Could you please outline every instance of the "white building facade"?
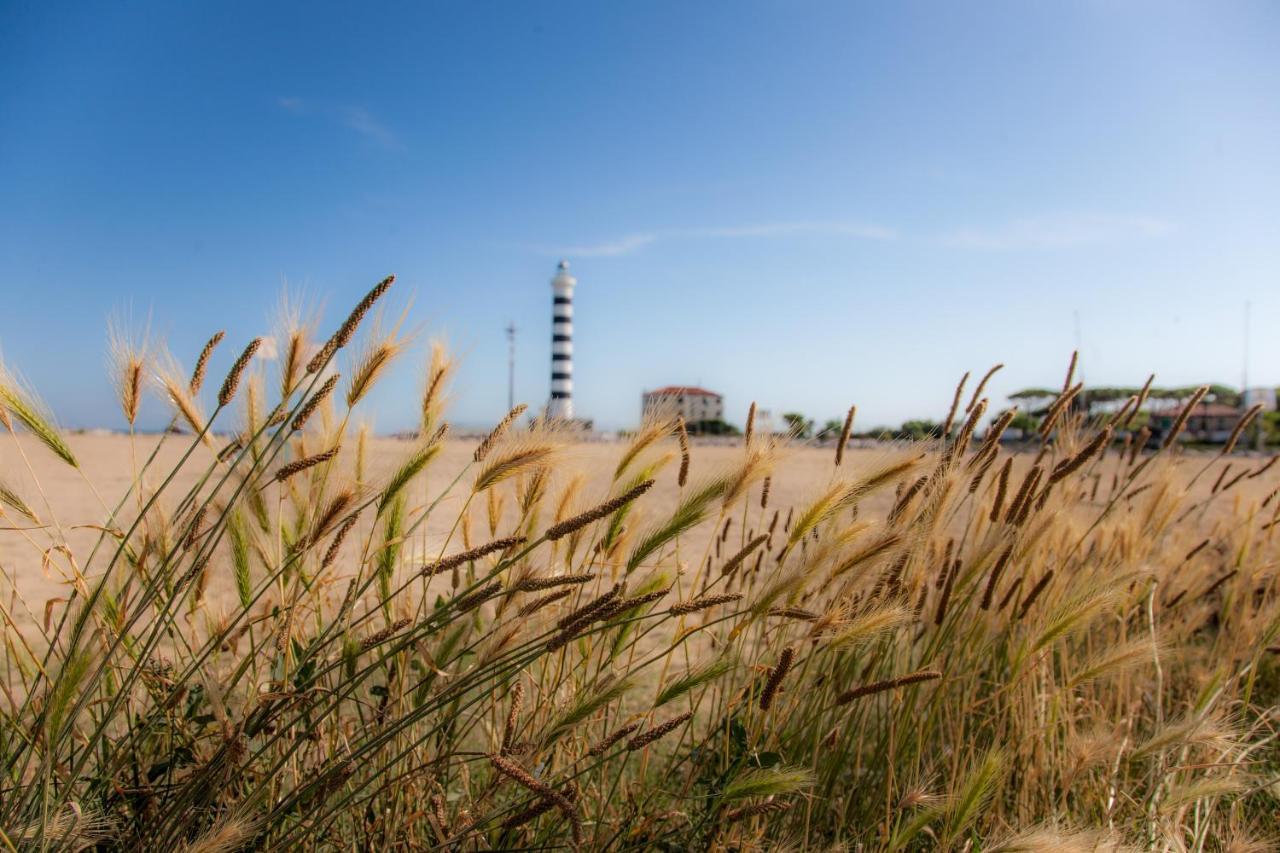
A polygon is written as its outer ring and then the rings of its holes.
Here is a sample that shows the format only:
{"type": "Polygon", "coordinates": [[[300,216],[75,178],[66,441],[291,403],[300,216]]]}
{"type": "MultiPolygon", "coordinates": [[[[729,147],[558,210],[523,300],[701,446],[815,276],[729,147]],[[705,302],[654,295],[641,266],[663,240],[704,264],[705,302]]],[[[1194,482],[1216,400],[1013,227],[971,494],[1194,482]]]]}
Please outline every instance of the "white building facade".
{"type": "Polygon", "coordinates": [[[715,392],[695,386],[668,386],[654,390],[644,392],[642,396],[642,410],[646,413],[653,411],[663,411],[681,415],[689,425],[694,425],[710,421],[723,421],[724,415],[723,396],[715,392]]]}

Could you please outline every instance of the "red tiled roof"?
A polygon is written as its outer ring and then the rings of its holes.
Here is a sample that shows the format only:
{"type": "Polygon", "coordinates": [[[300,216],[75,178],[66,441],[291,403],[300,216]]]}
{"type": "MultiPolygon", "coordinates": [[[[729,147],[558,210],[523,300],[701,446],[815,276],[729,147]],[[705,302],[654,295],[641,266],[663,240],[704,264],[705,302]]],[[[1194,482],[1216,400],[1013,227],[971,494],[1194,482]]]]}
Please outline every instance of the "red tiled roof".
{"type": "Polygon", "coordinates": [[[668,386],[647,392],[648,395],[675,396],[685,395],[692,396],[706,396],[721,397],[719,393],[695,386],[668,386]]]}
{"type": "MultiPolygon", "coordinates": [[[[1201,403],[1192,410],[1190,417],[1226,417],[1239,416],[1243,413],[1239,409],[1219,403],[1201,403]]],[[[1182,405],[1169,409],[1153,412],[1155,416],[1176,417],[1183,411],[1182,405]]]]}

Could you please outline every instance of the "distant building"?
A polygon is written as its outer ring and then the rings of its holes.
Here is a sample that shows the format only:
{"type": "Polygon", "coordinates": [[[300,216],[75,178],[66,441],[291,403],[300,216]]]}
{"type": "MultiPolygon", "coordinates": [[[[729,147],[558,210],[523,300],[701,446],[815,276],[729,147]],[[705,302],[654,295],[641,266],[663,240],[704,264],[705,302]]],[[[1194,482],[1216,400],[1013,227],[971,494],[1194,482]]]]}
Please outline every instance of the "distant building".
{"type": "MultiPolygon", "coordinates": [[[[1237,408],[1218,403],[1200,403],[1190,412],[1179,440],[1212,443],[1225,443],[1243,412],[1237,408]]],[[[1149,424],[1153,440],[1162,440],[1183,412],[1184,407],[1180,406],[1173,408],[1151,412],[1149,424]]]]}
{"type": "Polygon", "coordinates": [[[724,418],[723,398],[720,394],[703,388],[691,386],[668,386],[651,391],[645,391],[642,396],[642,413],[660,410],[682,415],[687,423],[692,427],[709,422],[722,422],[724,418]]]}
{"type": "Polygon", "coordinates": [[[775,432],[772,410],[764,408],[757,408],[754,426],[755,430],[760,434],[765,435],[773,435],[775,432]]]}
{"type": "Polygon", "coordinates": [[[1244,405],[1246,409],[1256,404],[1262,404],[1264,411],[1275,411],[1277,407],[1277,389],[1273,387],[1254,387],[1244,390],[1244,405]]]}

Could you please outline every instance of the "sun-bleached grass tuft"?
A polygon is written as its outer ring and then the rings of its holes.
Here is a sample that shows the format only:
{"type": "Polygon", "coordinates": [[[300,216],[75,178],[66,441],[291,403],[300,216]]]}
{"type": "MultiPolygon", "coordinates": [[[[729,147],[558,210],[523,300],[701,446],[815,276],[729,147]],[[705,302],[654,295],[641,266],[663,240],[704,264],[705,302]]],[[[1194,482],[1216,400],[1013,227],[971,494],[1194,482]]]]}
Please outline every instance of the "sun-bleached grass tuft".
{"type": "Polygon", "coordinates": [[[149,343],[146,332],[139,337],[132,335],[116,320],[108,325],[108,343],[111,362],[111,371],[122,413],[130,428],[134,428],[145,389],[149,343]]]}
{"type": "Polygon", "coordinates": [[[72,467],[79,467],[78,461],[58,429],[44,404],[0,360],[0,410],[3,414],[4,425],[12,431],[14,422],[19,423],[60,459],[72,467]]]}

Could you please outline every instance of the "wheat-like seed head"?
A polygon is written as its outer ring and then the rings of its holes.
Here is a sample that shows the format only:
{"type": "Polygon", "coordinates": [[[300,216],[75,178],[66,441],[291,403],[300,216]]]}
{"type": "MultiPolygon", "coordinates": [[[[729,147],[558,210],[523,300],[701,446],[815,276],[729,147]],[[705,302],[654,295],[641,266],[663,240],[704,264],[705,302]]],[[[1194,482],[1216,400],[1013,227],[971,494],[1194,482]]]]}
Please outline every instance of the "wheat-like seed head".
{"type": "Polygon", "coordinates": [[[344,322],[329,340],[319,350],[308,363],[306,369],[307,373],[316,373],[323,369],[336,352],[347,345],[350,341],[363,318],[395,281],[395,275],[387,277],[372,288],[355,307],[344,322]]]}
{"type": "Polygon", "coordinates": [[[333,373],[307,401],[298,412],[290,427],[295,431],[300,431],[304,429],[307,422],[329,397],[340,379],[340,374],[333,373]]]}
{"type": "Polygon", "coordinates": [[[768,711],[771,706],[783,680],[793,665],[795,658],[795,648],[787,645],[780,653],[776,664],[770,671],[760,697],[759,706],[762,711],[768,711]]]}
{"type": "Polygon", "coordinates": [[[220,330],[210,337],[202,349],[198,356],[188,384],[189,390],[192,396],[197,395],[202,387],[206,376],[208,364],[213,352],[225,337],[225,331],[220,330]]]}
{"type": "Polygon", "coordinates": [[[136,421],[144,389],[149,343],[145,331],[140,339],[136,339],[125,331],[118,323],[112,322],[109,326],[109,348],[112,365],[112,373],[122,411],[128,424],[133,427],[136,421]]]}
{"type": "Polygon", "coordinates": [[[483,462],[493,448],[498,444],[518,418],[527,410],[527,404],[521,403],[512,408],[487,436],[476,449],[472,457],[476,463],[483,462]]]}
{"type": "Polygon", "coordinates": [[[346,397],[347,408],[352,408],[363,399],[399,356],[405,352],[412,342],[412,336],[401,336],[399,331],[405,319],[403,314],[388,333],[381,333],[382,320],[380,316],[375,319],[373,328],[353,364],[346,397]]]}
{"type": "Polygon", "coordinates": [[[25,387],[24,383],[7,368],[0,359],[0,408],[6,429],[13,430],[13,419],[18,422],[59,458],[73,467],[79,467],[79,463],[59,431],[47,409],[34,393],[25,387]]]}
{"type": "Polygon", "coordinates": [[[1004,364],[1000,363],[990,368],[982,377],[976,386],[964,411],[966,414],[970,413],[982,397],[982,393],[985,389],[988,382],[994,374],[1003,369],[1004,364]]]}
{"type": "Polygon", "coordinates": [[[668,720],[658,725],[652,727],[631,738],[627,743],[627,751],[636,751],[644,748],[677,729],[693,717],[693,712],[689,711],[668,720]]]}
{"type": "MultiPolygon", "coordinates": [[[[162,393],[174,409],[177,416],[195,435],[206,431],[207,421],[195,398],[190,394],[189,385],[182,377],[183,373],[172,355],[163,349],[157,355],[153,363],[156,371],[155,379],[162,393]]],[[[211,440],[206,432],[205,442],[211,445],[211,440]]]]}
{"type": "Polygon", "coordinates": [[[942,673],[936,670],[922,670],[900,676],[870,683],[857,687],[839,694],[836,700],[836,705],[844,705],[863,697],[890,690],[942,678],[942,673]]]}
{"type": "Polygon", "coordinates": [[[474,493],[480,493],[495,486],[504,481],[549,463],[560,450],[560,445],[549,437],[535,433],[505,442],[486,457],[474,480],[472,488],[474,493]]]}
{"type": "Polygon", "coordinates": [[[689,437],[685,420],[683,416],[678,416],[677,421],[677,435],[681,458],[677,481],[677,485],[682,488],[687,484],[691,458],[689,437]]]}
{"type": "Polygon", "coordinates": [[[996,841],[989,849],[994,853],[1135,853],[1139,849],[1125,844],[1115,836],[1099,830],[1077,830],[1048,827],[1037,827],[1014,833],[996,841]]]}
{"type": "Polygon", "coordinates": [[[851,434],[856,412],[856,405],[849,407],[836,447],[835,466],[839,467],[842,463],[845,451],[851,434]]]}
{"type": "Polygon", "coordinates": [[[645,414],[639,429],[634,432],[623,451],[614,471],[613,479],[615,483],[623,477],[631,466],[645,451],[656,443],[682,428],[683,419],[677,420],[662,410],[650,409],[645,414]]]}
{"type": "Polygon", "coordinates": [[[244,848],[253,838],[257,832],[258,822],[252,819],[235,814],[221,818],[204,834],[180,847],[181,853],[233,853],[244,848]]]}
{"type": "Polygon", "coordinates": [[[287,400],[298,387],[305,373],[307,363],[313,347],[312,341],[317,325],[317,318],[313,311],[306,308],[286,289],[281,295],[274,324],[276,330],[275,339],[280,342],[279,363],[279,395],[281,401],[287,400]]]}
{"type": "Polygon", "coordinates": [[[940,433],[941,437],[945,440],[950,434],[952,426],[959,408],[965,386],[970,376],[970,372],[966,371],[957,384],[949,411],[940,433]]]}
{"type": "Polygon", "coordinates": [[[244,373],[253,357],[263,344],[264,339],[260,337],[252,340],[246,347],[233,364],[225,379],[218,396],[218,406],[225,406],[229,405],[236,393],[244,373]]]}

